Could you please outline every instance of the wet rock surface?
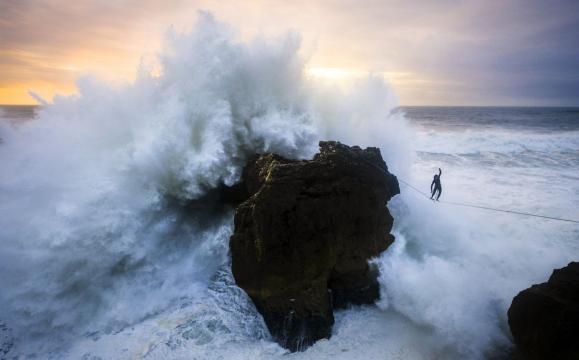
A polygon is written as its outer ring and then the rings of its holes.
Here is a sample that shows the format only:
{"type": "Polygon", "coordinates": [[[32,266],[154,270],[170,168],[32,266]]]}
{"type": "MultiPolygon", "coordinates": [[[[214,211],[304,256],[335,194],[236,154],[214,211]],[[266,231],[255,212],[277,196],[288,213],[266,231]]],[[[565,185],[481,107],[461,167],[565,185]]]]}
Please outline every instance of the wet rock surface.
{"type": "Polygon", "coordinates": [[[292,161],[273,154],[264,154],[253,158],[244,169],[243,184],[250,197],[236,208],[235,229],[230,241],[233,274],[238,285],[247,292],[262,315],[272,335],[279,344],[293,351],[304,349],[320,339],[330,337],[333,323],[333,309],[346,307],[352,304],[370,304],[380,297],[376,271],[367,261],[386,249],[395,239],[390,233],[394,221],[385,204],[399,192],[398,180],[388,170],[377,148],[360,149],[335,142],[320,142],[320,151],[311,161],[292,161]]]}
{"type": "Polygon", "coordinates": [[[535,285],[521,292],[514,298],[508,313],[508,322],[515,341],[520,358],[530,360],[543,359],[556,360],[579,359],[579,262],[572,262],[562,269],[556,269],[546,283],[535,285]]]}

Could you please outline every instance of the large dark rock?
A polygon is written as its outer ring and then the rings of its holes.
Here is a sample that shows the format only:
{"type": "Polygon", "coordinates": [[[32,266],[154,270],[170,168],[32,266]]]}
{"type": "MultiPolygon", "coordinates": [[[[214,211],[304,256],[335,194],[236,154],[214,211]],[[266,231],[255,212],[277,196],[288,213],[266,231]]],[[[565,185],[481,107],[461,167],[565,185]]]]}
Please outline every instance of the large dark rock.
{"type": "Polygon", "coordinates": [[[395,239],[390,233],[393,220],[386,206],[387,201],[400,192],[397,178],[390,174],[378,148],[361,149],[334,142],[320,142],[320,152],[310,161],[292,161],[273,154],[265,154],[255,158],[244,169],[243,182],[250,197],[238,206],[235,216],[235,230],[230,242],[233,274],[238,285],[246,291],[263,317],[273,337],[283,346],[293,351],[301,350],[320,339],[330,337],[333,323],[333,308],[372,303],[380,296],[375,270],[367,262],[386,249],[395,239]]]}
{"type": "Polygon", "coordinates": [[[579,359],[579,262],[572,262],[564,268],[555,270],[547,282],[533,286],[521,292],[514,298],[508,313],[508,322],[519,352],[523,359],[535,360],[564,360],[579,359]]]}

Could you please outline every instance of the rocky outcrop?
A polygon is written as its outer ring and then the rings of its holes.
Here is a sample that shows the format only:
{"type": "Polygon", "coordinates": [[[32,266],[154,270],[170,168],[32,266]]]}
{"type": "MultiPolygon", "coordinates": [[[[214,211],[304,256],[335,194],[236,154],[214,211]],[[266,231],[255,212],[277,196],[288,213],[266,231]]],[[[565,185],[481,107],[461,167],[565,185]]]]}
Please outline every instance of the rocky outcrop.
{"type": "Polygon", "coordinates": [[[400,191],[396,177],[390,174],[378,148],[361,149],[334,142],[320,142],[320,152],[310,161],[292,161],[273,154],[265,154],[251,160],[243,171],[243,182],[250,197],[236,208],[235,229],[230,241],[233,274],[238,285],[247,292],[262,315],[273,337],[283,346],[293,351],[300,350],[323,338],[329,338],[334,320],[333,309],[350,305],[373,303],[380,295],[375,271],[367,261],[384,251],[395,239],[390,233],[393,221],[385,203],[400,191]]]}
{"type": "Polygon", "coordinates": [[[572,262],[564,268],[555,270],[547,282],[533,286],[521,292],[514,298],[508,313],[508,320],[518,351],[523,359],[534,360],[564,360],[579,359],[579,262],[572,262]]]}

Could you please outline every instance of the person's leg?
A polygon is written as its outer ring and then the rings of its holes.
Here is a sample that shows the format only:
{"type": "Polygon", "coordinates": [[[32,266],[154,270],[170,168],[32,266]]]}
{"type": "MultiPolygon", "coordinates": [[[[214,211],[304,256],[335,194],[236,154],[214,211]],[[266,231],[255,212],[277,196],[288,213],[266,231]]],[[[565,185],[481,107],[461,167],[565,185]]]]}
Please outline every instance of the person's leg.
{"type": "Polygon", "coordinates": [[[436,190],[438,190],[438,194],[436,200],[437,200],[437,202],[440,197],[442,190],[440,187],[436,190]]]}

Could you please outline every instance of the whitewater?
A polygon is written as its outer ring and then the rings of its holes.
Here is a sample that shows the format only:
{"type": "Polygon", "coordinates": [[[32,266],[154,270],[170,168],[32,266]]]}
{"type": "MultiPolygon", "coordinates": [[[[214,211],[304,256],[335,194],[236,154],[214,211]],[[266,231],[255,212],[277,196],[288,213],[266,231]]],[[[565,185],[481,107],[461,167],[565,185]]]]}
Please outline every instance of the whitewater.
{"type": "Polygon", "coordinates": [[[547,280],[553,268],[565,266],[579,251],[578,225],[461,208],[433,202],[401,184],[401,192],[388,205],[394,217],[395,243],[374,262],[380,267],[381,299],[377,304],[337,312],[332,336],[299,353],[289,353],[272,341],[262,319],[244,292],[233,283],[227,244],[233,229],[233,209],[217,202],[213,189],[238,182],[245,160],[254,153],[274,152],[293,159],[311,159],[320,140],[337,140],[350,145],[379,146],[391,172],[427,193],[433,173],[442,167],[442,198],[579,220],[579,122],[576,110],[400,108],[388,82],[377,74],[339,85],[307,74],[307,60],[300,52],[300,37],[293,33],[275,38],[259,37],[241,42],[234,29],[203,12],[191,32],[170,32],[154,66],[141,65],[135,82],[114,86],[88,76],[78,80],[78,95],[56,97],[29,121],[0,120],[0,358],[87,359],[465,359],[501,358],[512,346],[505,314],[514,295],[533,284],[547,280]]]}

